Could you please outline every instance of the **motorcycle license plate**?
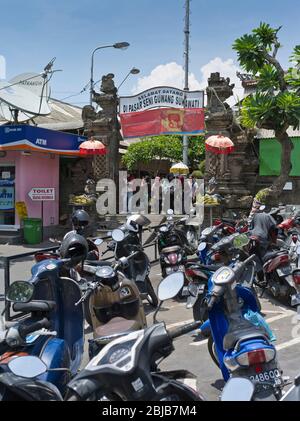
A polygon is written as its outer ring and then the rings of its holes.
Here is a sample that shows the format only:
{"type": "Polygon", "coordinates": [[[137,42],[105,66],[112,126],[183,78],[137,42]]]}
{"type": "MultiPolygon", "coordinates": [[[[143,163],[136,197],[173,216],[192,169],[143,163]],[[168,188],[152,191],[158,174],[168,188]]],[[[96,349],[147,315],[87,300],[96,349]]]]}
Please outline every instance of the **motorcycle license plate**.
{"type": "Polygon", "coordinates": [[[252,381],[256,381],[260,383],[273,383],[276,385],[282,385],[283,383],[280,371],[277,369],[271,369],[273,370],[268,370],[264,372],[250,376],[249,375],[249,379],[252,381]]]}
{"type": "Polygon", "coordinates": [[[285,276],[290,274],[292,273],[292,269],[291,266],[284,266],[282,267],[277,269],[277,273],[281,278],[281,276],[285,276]]]}
{"type": "Polygon", "coordinates": [[[292,306],[296,306],[300,304],[300,293],[296,294],[291,297],[291,304],[292,306]]]}

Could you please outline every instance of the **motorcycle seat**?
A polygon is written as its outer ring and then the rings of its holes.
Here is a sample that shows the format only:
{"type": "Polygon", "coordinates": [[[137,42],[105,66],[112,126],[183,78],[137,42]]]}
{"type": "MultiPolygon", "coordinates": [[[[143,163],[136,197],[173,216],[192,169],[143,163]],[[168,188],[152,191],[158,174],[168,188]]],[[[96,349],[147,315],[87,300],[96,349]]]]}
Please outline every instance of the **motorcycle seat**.
{"type": "Polygon", "coordinates": [[[17,312],[22,312],[26,313],[33,312],[48,312],[56,308],[56,302],[52,301],[32,300],[32,301],[24,303],[18,302],[13,304],[13,310],[17,312]]]}
{"type": "Polygon", "coordinates": [[[224,350],[228,351],[230,349],[234,348],[238,342],[251,339],[258,338],[266,340],[268,340],[266,333],[264,330],[253,325],[242,329],[233,330],[225,335],[223,341],[223,346],[224,350]]]}
{"type": "Polygon", "coordinates": [[[136,320],[130,320],[120,317],[115,317],[112,319],[107,323],[96,328],[95,331],[95,337],[104,337],[123,333],[126,334],[134,331],[137,330],[137,324],[136,320]]]}
{"type": "Polygon", "coordinates": [[[279,255],[286,254],[288,253],[285,251],[279,250],[275,250],[277,251],[270,251],[266,253],[263,257],[263,263],[265,263],[279,255]]]}

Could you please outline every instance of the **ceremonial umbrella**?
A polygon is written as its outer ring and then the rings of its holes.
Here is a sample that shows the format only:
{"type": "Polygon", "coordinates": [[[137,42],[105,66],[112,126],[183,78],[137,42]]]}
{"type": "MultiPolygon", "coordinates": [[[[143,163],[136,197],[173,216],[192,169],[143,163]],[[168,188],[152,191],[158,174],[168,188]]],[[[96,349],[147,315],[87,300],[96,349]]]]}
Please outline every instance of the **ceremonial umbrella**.
{"type": "Polygon", "coordinates": [[[101,142],[97,140],[96,140],[92,137],[91,136],[88,140],[81,143],[79,147],[80,152],[80,155],[105,155],[107,152],[105,145],[101,142]]]}
{"type": "Polygon", "coordinates": [[[181,162],[178,163],[171,166],[173,167],[170,168],[170,172],[174,174],[187,174],[189,173],[189,169],[188,166],[187,166],[181,162]]]}
{"type": "Polygon", "coordinates": [[[214,135],[209,137],[205,142],[205,146],[206,150],[215,154],[228,154],[234,151],[234,146],[233,142],[228,138],[220,134],[218,135],[214,135]]]}

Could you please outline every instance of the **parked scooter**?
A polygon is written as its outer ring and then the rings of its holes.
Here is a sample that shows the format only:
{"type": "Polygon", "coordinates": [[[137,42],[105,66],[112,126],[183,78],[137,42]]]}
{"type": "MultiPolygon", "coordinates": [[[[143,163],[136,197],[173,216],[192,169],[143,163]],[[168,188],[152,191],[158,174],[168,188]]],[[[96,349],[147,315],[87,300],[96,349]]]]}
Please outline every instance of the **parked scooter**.
{"type": "MultiPolygon", "coordinates": [[[[75,233],[62,242],[62,251],[63,259],[55,260],[45,260],[33,266],[31,270],[32,276],[29,281],[15,281],[8,290],[6,299],[13,304],[13,310],[22,317],[16,322],[7,322],[3,325],[0,334],[1,342],[0,372],[8,372],[11,359],[17,360],[25,355],[37,357],[50,369],[46,373],[38,377],[38,381],[47,381],[53,384],[64,394],[66,383],[76,374],[79,368],[83,354],[84,335],[83,326],[83,315],[82,306],[75,307],[75,303],[81,298],[81,292],[77,283],[69,277],[63,276],[64,268],[74,266],[83,261],[87,255],[87,244],[84,238],[75,233]]],[[[24,361],[24,369],[30,374],[33,367],[24,361]]],[[[14,363],[23,366],[22,359],[14,363]]],[[[6,401],[7,396],[2,393],[1,398],[6,401]]]]}
{"type": "Polygon", "coordinates": [[[141,229],[150,223],[149,219],[142,215],[131,215],[127,220],[125,224],[118,229],[119,235],[123,235],[123,237],[117,241],[114,240],[108,244],[108,248],[102,255],[109,251],[113,251],[116,259],[130,256],[133,252],[137,252],[129,262],[127,268],[124,269],[124,275],[135,282],[140,292],[142,299],[146,299],[152,307],[156,307],[158,303],[157,297],[149,277],[150,269],[150,262],[148,256],[144,251],[140,241],[139,234],[141,229]]]}
{"type": "MultiPolygon", "coordinates": [[[[114,341],[100,351],[79,375],[68,385],[70,392],[68,400],[85,400],[93,393],[103,393],[110,401],[198,401],[205,400],[202,396],[179,380],[185,378],[194,376],[183,370],[179,370],[168,372],[158,371],[157,364],[170,355],[174,349],[173,340],[177,337],[194,330],[200,323],[196,322],[179,327],[167,330],[165,325],[162,321],[146,329],[135,332],[114,341]]],[[[162,305],[162,301],[174,297],[182,287],[184,281],[182,273],[174,273],[162,280],[158,288],[158,296],[161,301],[156,313],[162,305]]]]}
{"type": "MultiPolygon", "coordinates": [[[[204,397],[190,387],[186,386],[183,381],[188,378],[196,379],[192,374],[184,370],[170,371],[166,372],[158,370],[157,365],[174,351],[173,340],[178,337],[194,330],[200,325],[199,321],[167,330],[164,322],[160,322],[144,330],[134,332],[113,341],[103,348],[88,364],[68,385],[68,392],[64,399],[70,401],[99,400],[99,396],[104,396],[105,400],[117,401],[204,401],[204,397]]],[[[25,357],[19,357],[20,364],[11,363],[9,372],[0,375],[0,384],[6,393],[13,391],[14,397],[20,400],[41,400],[63,401],[63,395],[53,385],[38,380],[40,376],[48,370],[44,363],[36,357],[25,357]],[[33,367],[29,373],[25,368],[29,364],[33,367]]],[[[178,273],[170,275],[161,282],[158,290],[159,300],[166,300],[176,295],[183,285],[183,274],[178,273]]]]}
{"type": "Polygon", "coordinates": [[[225,381],[232,377],[244,377],[260,382],[261,386],[256,396],[258,400],[269,397],[271,400],[275,391],[270,387],[269,383],[275,384],[279,387],[283,386],[282,373],[276,358],[276,349],[271,342],[274,338],[270,329],[259,313],[256,301],[250,288],[246,288],[238,283],[247,266],[256,258],[254,254],[242,262],[238,262],[232,267],[224,266],[214,273],[210,281],[210,287],[207,299],[207,306],[209,314],[209,320],[203,324],[211,330],[213,343],[209,350],[212,357],[219,366],[225,381]]]}
{"type": "MultiPolygon", "coordinates": [[[[89,355],[91,359],[106,345],[113,340],[129,333],[143,329],[146,325],[146,319],[143,304],[141,300],[139,291],[134,281],[126,277],[124,273],[132,258],[133,260],[138,252],[134,252],[126,257],[122,257],[116,262],[100,262],[94,265],[84,264],[83,271],[92,275],[92,279],[87,283],[85,293],[76,304],[84,303],[85,315],[91,326],[93,331],[93,339],[89,341],[89,355]]],[[[117,229],[112,232],[113,239],[116,243],[122,240],[124,233],[117,229]]]]}

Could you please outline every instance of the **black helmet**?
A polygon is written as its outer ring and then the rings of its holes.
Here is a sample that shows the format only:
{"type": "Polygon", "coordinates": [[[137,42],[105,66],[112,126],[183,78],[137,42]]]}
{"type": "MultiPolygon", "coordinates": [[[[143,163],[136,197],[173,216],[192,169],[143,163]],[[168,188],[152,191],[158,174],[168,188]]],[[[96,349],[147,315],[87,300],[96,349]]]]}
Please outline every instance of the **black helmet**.
{"type": "Polygon", "coordinates": [[[72,223],[75,228],[81,228],[87,226],[89,223],[90,218],[88,213],[85,210],[81,209],[77,209],[72,215],[72,223]]]}
{"type": "Polygon", "coordinates": [[[74,232],[69,232],[64,238],[61,244],[60,251],[60,255],[62,259],[71,259],[71,265],[74,266],[83,261],[87,258],[88,250],[88,243],[84,237],[74,232]]]}

